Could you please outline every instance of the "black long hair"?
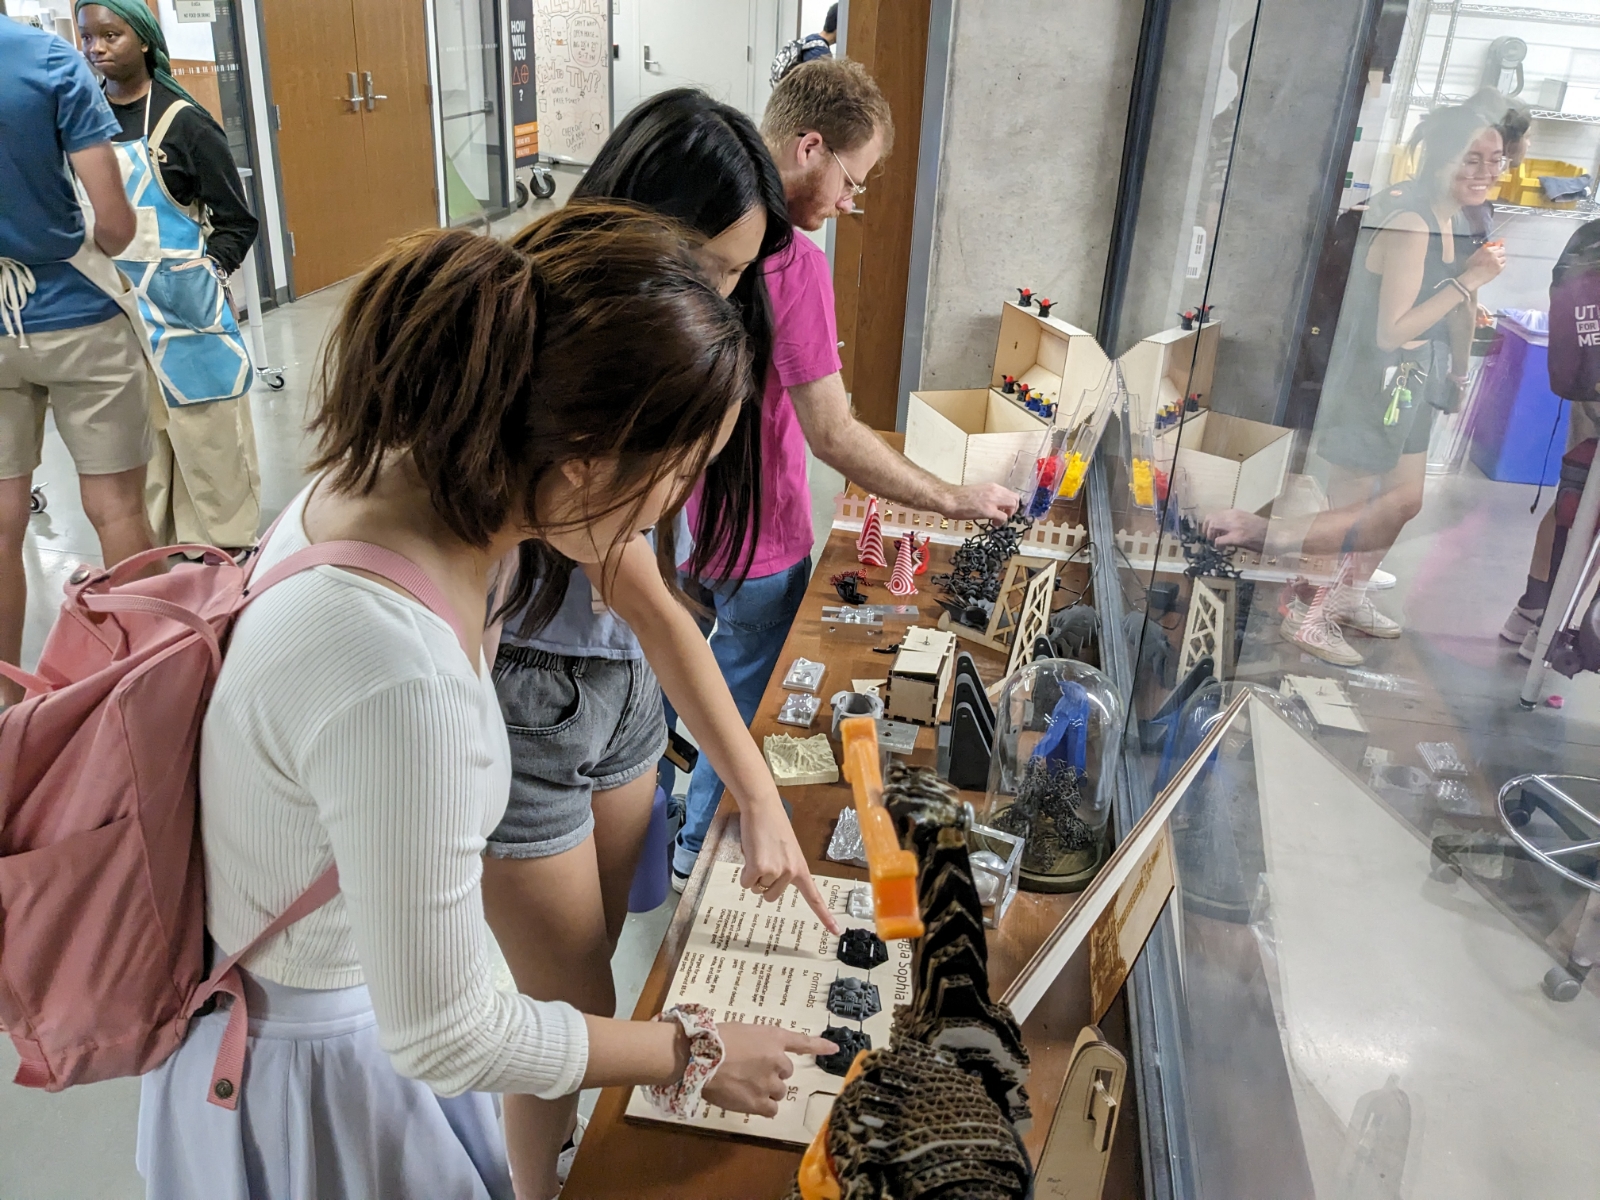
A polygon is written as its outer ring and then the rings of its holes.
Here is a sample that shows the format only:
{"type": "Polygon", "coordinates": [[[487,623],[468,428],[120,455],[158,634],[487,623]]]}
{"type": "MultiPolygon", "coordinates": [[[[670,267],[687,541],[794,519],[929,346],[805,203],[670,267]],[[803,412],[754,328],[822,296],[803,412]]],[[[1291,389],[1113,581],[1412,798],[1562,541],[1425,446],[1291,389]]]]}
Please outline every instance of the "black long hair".
{"type": "MultiPolygon", "coordinates": [[[[788,248],[793,236],[780,176],[755,125],[744,114],[697,89],[674,89],[651,97],[632,109],[617,125],[572,195],[628,200],[678,220],[709,238],[719,235],[757,206],[766,212],[766,226],[757,260],[747,268],[731,296],[752,343],[752,399],[743,406],[727,447],[706,469],[694,535],[696,544],[686,566],[690,574],[742,580],[748,572],[760,531],[761,425],[764,390],[772,349],[772,315],[761,261],[788,248]]],[[[672,556],[671,521],[663,521],[657,530],[658,555],[672,556]]]]}

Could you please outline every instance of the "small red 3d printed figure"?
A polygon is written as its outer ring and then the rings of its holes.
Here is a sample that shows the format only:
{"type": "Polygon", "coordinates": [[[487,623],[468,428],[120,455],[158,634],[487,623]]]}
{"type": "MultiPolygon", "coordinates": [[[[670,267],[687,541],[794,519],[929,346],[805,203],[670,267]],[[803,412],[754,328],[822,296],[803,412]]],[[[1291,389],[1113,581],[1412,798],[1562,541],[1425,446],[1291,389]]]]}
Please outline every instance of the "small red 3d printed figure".
{"type": "Polygon", "coordinates": [[[887,566],[883,546],[880,514],[876,496],[870,496],[862,530],[857,540],[858,560],[865,565],[881,568],[887,566]]]}

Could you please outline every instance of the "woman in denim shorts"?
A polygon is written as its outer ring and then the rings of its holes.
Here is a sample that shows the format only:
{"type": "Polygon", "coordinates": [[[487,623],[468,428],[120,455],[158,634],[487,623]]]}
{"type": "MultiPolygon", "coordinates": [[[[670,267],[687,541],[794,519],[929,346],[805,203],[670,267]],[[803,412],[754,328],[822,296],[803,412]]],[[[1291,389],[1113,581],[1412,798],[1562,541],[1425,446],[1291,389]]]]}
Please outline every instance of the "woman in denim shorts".
{"type": "MultiPolygon", "coordinates": [[[[778,793],[689,608],[676,590],[676,570],[689,540],[679,504],[678,515],[636,538],[604,569],[574,570],[558,608],[549,602],[507,616],[493,672],[511,742],[513,774],[509,807],[486,852],[484,891],[487,916],[522,992],[537,999],[565,1000],[590,1013],[612,1015],[616,1005],[610,966],[651,812],[658,760],[667,743],[663,689],[740,806],[745,886],[774,897],[793,883],[830,927],[835,926],[813,884],[778,793]]],[[[573,195],[630,200],[678,219],[707,238],[697,253],[712,285],[739,305],[755,351],[750,397],[723,452],[705,473],[695,561],[755,542],[752,514],[758,512],[760,386],[768,365],[770,315],[759,263],[792,237],[779,176],[755,128],[745,116],[698,91],[677,90],[648,99],[620,122],[573,195]]],[[[576,1096],[547,1101],[523,1095],[506,1097],[507,1142],[519,1196],[551,1196],[562,1179],[577,1135],[576,1096]]],[[[568,567],[531,542],[522,550],[520,572],[551,580],[568,567]]]]}

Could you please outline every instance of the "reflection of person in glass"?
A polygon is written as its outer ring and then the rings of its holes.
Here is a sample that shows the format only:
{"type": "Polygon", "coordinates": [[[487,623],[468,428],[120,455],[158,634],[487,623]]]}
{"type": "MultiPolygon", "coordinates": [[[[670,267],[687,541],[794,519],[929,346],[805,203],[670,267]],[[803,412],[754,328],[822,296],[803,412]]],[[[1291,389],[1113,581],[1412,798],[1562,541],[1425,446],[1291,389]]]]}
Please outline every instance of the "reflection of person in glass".
{"type": "Polygon", "coordinates": [[[1503,137],[1491,118],[1473,106],[1439,108],[1423,120],[1412,143],[1419,151],[1417,177],[1386,190],[1364,223],[1342,307],[1316,427],[1315,452],[1329,464],[1328,491],[1331,508],[1351,517],[1339,548],[1347,553],[1335,584],[1317,590],[1310,602],[1291,603],[1282,629],[1286,638],[1325,661],[1354,666],[1363,659],[1343,638],[1346,629],[1377,637],[1398,637],[1400,625],[1374,608],[1366,586],[1371,575],[1404,526],[1422,507],[1426,454],[1435,410],[1455,411],[1464,381],[1478,289],[1496,277],[1505,264],[1504,248],[1495,243],[1480,244],[1486,234],[1464,209],[1479,211],[1504,165],[1503,137]]]}

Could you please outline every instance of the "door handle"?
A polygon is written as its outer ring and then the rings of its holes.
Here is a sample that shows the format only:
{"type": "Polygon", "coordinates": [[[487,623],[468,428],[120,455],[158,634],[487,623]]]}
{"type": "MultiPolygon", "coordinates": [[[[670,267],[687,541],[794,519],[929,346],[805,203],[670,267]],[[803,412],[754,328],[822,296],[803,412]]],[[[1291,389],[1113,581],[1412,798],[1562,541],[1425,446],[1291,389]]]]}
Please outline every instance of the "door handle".
{"type": "Polygon", "coordinates": [[[385,94],[375,94],[372,74],[369,70],[362,72],[363,78],[367,111],[372,112],[376,106],[376,101],[389,99],[385,94]]]}
{"type": "Polygon", "coordinates": [[[340,98],[352,106],[352,111],[359,111],[362,102],[362,98],[358,91],[357,73],[352,71],[347,73],[349,92],[348,96],[340,98]]]}
{"type": "Polygon", "coordinates": [[[643,66],[646,71],[651,71],[660,66],[659,60],[653,60],[651,56],[651,49],[649,45],[643,46],[643,66]]]}

